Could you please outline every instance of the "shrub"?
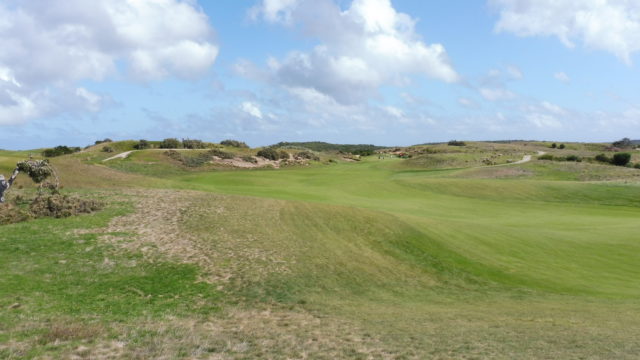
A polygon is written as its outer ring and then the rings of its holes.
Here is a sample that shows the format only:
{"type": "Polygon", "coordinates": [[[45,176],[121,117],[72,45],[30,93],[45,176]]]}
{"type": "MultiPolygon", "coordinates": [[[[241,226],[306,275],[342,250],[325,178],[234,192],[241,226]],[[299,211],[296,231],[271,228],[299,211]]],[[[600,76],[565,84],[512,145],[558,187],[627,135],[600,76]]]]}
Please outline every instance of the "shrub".
{"type": "Polygon", "coordinates": [[[560,149],[565,149],[565,144],[561,144],[557,147],[560,149]]]}
{"type": "Polygon", "coordinates": [[[151,147],[151,145],[147,140],[141,139],[138,143],[134,145],[134,149],[141,150],[147,149],[151,147]]]}
{"type": "Polygon", "coordinates": [[[287,151],[281,150],[280,150],[278,154],[279,159],[286,160],[288,160],[290,157],[289,153],[287,151]]]}
{"type": "Polygon", "coordinates": [[[178,140],[175,138],[165,138],[160,144],[160,148],[163,149],[176,149],[181,148],[182,143],[178,140]]]}
{"type": "Polygon", "coordinates": [[[173,159],[178,161],[182,161],[182,155],[177,151],[173,150],[169,150],[164,152],[165,155],[173,159]]]}
{"type": "Polygon", "coordinates": [[[320,159],[317,155],[310,151],[301,151],[296,154],[295,157],[298,158],[310,160],[319,161],[320,159]]]}
{"type": "Polygon", "coordinates": [[[101,151],[103,152],[110,153],[114,152],[114,151],[113,147],[109,146],[105,146],[103,147],[102,147],[101,151]]]}
{"type": "Polygon", "coordinates": [[[244,161],[256,164],[258,161],[252,156],[244,156],[240,158],[244,161]]]}
{"type": "Polygon", "coordinates": [[[582,161],[582,158],[576,155],[568,155],[567,157],[566,155],[565,161],[580,162],[582,161]]]}
{"type": "Polygon", "coordinates": [[[640,169],[640,163],[636,163],[634,166],[635,169],[640,169]]]}
{"type": "Polygon", "coordinates": [[[552,143],[550,147],[554,149],[557,148],[557,144],[556,143],[552,143]]]}
{"type": "Polygon", "coordinates": [[[88,200],[66,195],[52,195],[48,196],[39,196],[32,202],[29,208],[31,213],[37,217],[48,217],[61,218],[81,214],[91,213],[102,208],[102,204],[95,200],[90,199],[88,200]]]}
{"type": "Polygon", "coordinates": [[[32,216],[29,212],[22,209],[12,204],[4,203],[0,205],[0,225],[12,224],[15,223],[26,221],[32,218],[32,216]]]}
{"type": "Polygon", "coordinates": [[[236,140],[227,139],[220,142],[221,145],[240,148],[249,148],[249,147],[246,143],[236,140]]]}
{"type": "Polygon", "coordinates": [[[630,162],[631,158],[631,154],[629,153],[616,153],[615,155],[614,153],[612,160],[612,164],[619,166],[625,166],[630,162]]]}
{"type": "Polygon", "coordinates": [[[60,145],[50,149],[46,149],[41,153],[45,157],[56,157],[58,156],[70,154],[80,151],[80,147],[69,147],[60,145]]]}
{"type": "Polygon", "coordinates": [[[354,155],[365,156],[369,156],[374,154],[376,152],[372,149],[359,149],[352,151],[353,156],[354,155]]]}
{"type": "Polygon", "coordinates": [[[113,140],[109,138],[105,138],[104,140],[99,140],[95,141],[94,145],[98,145],[104,143],[108,143],[113,142],[113,140]]]}
{"type": "Polygon", "coordinates": [[[266,148],[257,152],[257,156],[259,156],[269,160],[273,160],[274,161],[279,159],[279,153],[273,148],[266,148]]]}
{"type": "Polygon", "coordinates": [[[612,160],[607,155],[603,154],[598,154],[600,155],[596,155],[594,159],[597,161],[605,163],[611,163],[612,160]]]}
{"type": "Polygon", "coordinates": [[[204,149],[206,148],[206,144],[200,140],[192,139],[183,139],[182,142],[182,146],[186,149],[204,149]]]}
{"type": "Polygon", "coordinates": [[[185,156],[183,155],[181,160],[184,165],[190,167],[198,167],[202,166],[211,161],[211,157],[209,154],[205,153],[201,153],[194,156],[185,156]]]}
{"type": "Polygon", "coordinates": [[[622,148],[629,148],[633,146],[633,145],[632,141],[628,138],[623,138],[623,139],[613,142],[612,145],[613,147],[622,148]]]}
{"type": "Polygon", "coordinates": [[[227,152],[217,149],[212,149],[207,152],[208,156],[214,156],[218,157],[222,159],[231,159],[235,158],[235,155],[233,153],[227,152]]]}
{"type": "Polygon", "coordinates": [[[550,161],[554,160],[554,159],[553,155],[549,154],[546,154],[538,156],[538,160],[546,160],[550,161]]]}
{"type": "Polygon", "coordinates": [[[31,178],[34,183],[40,184],[50,176],[53,175],[53,171],[47,159],[43,160],[28,160],[17,163],[17,168],[20,172],[24,173],[31,178]]]}
{"type": "Polygon", "coordinates": [[[466,143],[462,141],[452,140],[448,142],[449,147],[450,146],[466,146],[466,143]]]}

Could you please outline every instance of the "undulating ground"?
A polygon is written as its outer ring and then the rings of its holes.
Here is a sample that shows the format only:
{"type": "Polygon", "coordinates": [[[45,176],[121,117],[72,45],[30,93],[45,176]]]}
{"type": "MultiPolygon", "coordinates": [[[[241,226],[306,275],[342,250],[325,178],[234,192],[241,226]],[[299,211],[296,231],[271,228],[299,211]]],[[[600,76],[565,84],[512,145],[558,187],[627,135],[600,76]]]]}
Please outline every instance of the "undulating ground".
{"type": "MultiPolygon", "coordinates": [[[[62,219],[40,219],[0,227],[0,358],[155,359],[306,359],[454,359],[637,359],[640,352],[640,170],[588,162],[537,161],[538,152],[589,157],[604,151],[599,144],[568,144],[567,149],[556,150],[543,143],[471,143],[466,146],[426,145],[394,152],[411,151],[411,159],[375,155],[356,161],[334,153],[320,153],[320,160],[273,169],[237,169],[224,165],[185,166],[157,150],[136,151],[123,159],[101,161],[111,156],[96,148],[53,159],[67,192],[103,200],[107,208],[94,214],[62,219]],[[527,154],[534,160],[515,165],[527,154]]],[[[15,162],[28,156],[29,152],[0,152],[0,173],[8,173],[15,162]]],[[[10,197],[33,195],[33,184],[21,177],[10,197]]],[[[116,143],[117,151],[129,151],[131,143],[116,143]]]]}

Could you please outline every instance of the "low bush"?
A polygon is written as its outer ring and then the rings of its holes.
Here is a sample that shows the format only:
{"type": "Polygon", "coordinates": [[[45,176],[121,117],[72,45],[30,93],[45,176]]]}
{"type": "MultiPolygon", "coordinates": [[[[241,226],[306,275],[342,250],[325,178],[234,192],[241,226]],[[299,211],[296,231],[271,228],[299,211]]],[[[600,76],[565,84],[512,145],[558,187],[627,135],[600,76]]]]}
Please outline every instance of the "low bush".
{"type": "Polygon", "coordinates": [[[81,150],[79,147],[70,147],[59,145],[61,146],[57,146],[54,148],[46,149],[41,153],[45,157],[55,157],[70,154],[77,152],[81,150]]]}
{"type": "Polygon", "coordinates": [[[606,163],[611,163],[612,159],[607,156],[608,155],[602,154],[598,154],[600,155],[596,155],[594,159],[599,162],[606,163]]]}
{"type": "Polygon", "coordinates": [[[104,205],[98,201],[91,199],[84,199],[66,195],[55,194],[53,195],[36,197],[30,205],[29,208],[30,213],[35,217],[49,217],[60,218],[83,214],[91,213],[100,210],[104,205]]]}
{"type": "Polygon", "coordinates": [[[557,144],[556,143],[552,143],[550,147],[554,149],[557,148],[557,144]]]}
{"type": "Polygon", "coordinates": [[[450,146],[466,146],[466,143],[462,141],[452,140],[448,142],[449,147],[450,146]]]}
{"type": "Polygon", "coordinates": [[[94,145],[98,145],[100,144],[113,142],[113,140],[109,138],[104,138],[106,139],[100,140],[95,141],[94,145]]]}
{"type": "Polygon", "coordinates": [[[302,152],[298,152],[295,156],[297,158],[310,160],[319,161],[320,159],[317,155],[310,151],[300,151],[302,152]]]}
{"type": "Polygon", "coordinates": [[[113,153],[114,151],[113,147],[109,146],[105,146],[103,147],[102,147],[101,151],[104,152],[109,153],[113,153]]]}
{"type": "Polygon", "coordinates": [[[204,165],[210,162],[211,160],[211,156],[206,153],[201,153],[194,156],[184,156],[183,154],[181,161],[185,166],[192,167],[199,167],[204,165]]]}
{"type": "Polygon", "coordinates": [[[151,147],[151,145],[147,140],[141,139],[138,143],[133,146],[135,148],[133,149],[142,150],[147,149],[151,147]]]}
{"type": "Polygon", "coordinates": [[[558,147],[558,149],[565,149],[566,145],[565,147],[565,144],[560,144],[558,147]]]}
{"type": "Polygon", "coordinates": [[[273,148],[265,148],[257,152],[257,156],[259,156],[269,160],[273,160],[274,161],[279,159],[279,153],[273,148]]]}
{"type": "Polygon", "coordinates": [[[26,221],[32,219],[33,215],[19,207],[9,203],[2,203],[0,206],[0,225],[4,225],[16,223],[26,221]]]}
{"type": "Polygon", "coordinates": [[[632,141],[628,138],[623,138],[623,139],[613,142],[612,145],[614,147],[624,149],[633,147],[633,145],[632,141]]]}
{"type": "Polygon", "coordinates": [[[538,156],[538,160],[546,160],[550,161],[554,160],[554,159],[553,155],[549,154],[546,154],[538,156]]]}
{"type": "Polygon", "coordinates": [[[640,163],[636,163],[634,166],[635,169],[640,169],[640,163]]]}
{"type": "Polygon", "coordinates": [[[582,158],[576,155],[569,155],[564,158],[565,161],[577,162],[581,162],[582,160],[582,158]]]}
{"type": "Polygon", "coordinates": [[[172,150],[167,150],[169,151],[165,151],[164,154],[165,155],[175,160],[181,161],[182,160],[182,156],[178,151],[172,150]]]}
{"type": "Polygon", "coordinates": [[[227,139],[220,142],[221,145],[233,147],[242,148],[249,148],[249,147],[246,143],[236,140],[227,139]]]}
{"type": "Polygon", "coordinates": [[[182,144],[182,142],[175,138],[168,138],[163,140],[160,144],[160,148],[163,149],[176,149],[181,148],[182,144]]]}
{"type": "Polygon", "coordinates": [[[256,164],[258,162],[257,159],[252,156],[243,156],[241,159],[246,162],[248,162],[256,164]]]}
{"type": "Polygon", "coordinates": [[[629,153],[617,153],[613,155],[613,157],[611,163],[617,166],[625,166],[630,162],[631,158],[631,154],[629,153]]]}
{"type": "Polygon", "coordinates": [[[231,159],[235,158],[235,154],[228,152],[223,151],[218,149],[212,149],[207,152],[208,155],[209,153],[209,156],[214,156],[218,157],[222,159],[231,159]]]}
{"type": "Polygon", "coordinates": [[[205,149],[206,145],[203,141],[195,139],[183,139],[182,142],[182,146],[186,149],[205,149]]]}
{"type": "Polygon", "coordinates": [[[289,153],[287,151],[281,150],[280,150],[278,154],[279,159],[284,160],[288,160],[290,157],[289,153]]]}

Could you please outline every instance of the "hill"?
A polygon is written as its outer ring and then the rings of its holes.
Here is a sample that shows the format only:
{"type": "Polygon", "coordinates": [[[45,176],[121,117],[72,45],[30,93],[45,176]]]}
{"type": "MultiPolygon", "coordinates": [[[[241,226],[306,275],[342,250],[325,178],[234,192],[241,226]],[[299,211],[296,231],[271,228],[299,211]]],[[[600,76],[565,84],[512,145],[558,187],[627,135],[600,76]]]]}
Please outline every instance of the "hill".
{"type": "MultiPolygon", "coordinates": [[[[640,170],[597,162],[594,157],[607,149],[603,144],[566,143],[566,149],[552,149],[547,142],[488,143],[467,141],[465,146],[431,145],[378,149],[381,154],[353,159],[337,151],[352,152],[328,143],[278,143],[278,148],[291,156],[277,161],[284,164],[305,147],[320,159],[297,165],[245,168],[219,165],[209,150],[225,151],[235,157],[256,156],[259,149],[219,147],[195,150],[175,150],[181,157],[157,149],[134,150],[125,142],[112,144],[129,156],[103,161],[119,153],[104,153],[99,145],[73,154],[52,158],[65,186],[63,192],[99,198],[108,205],[99,213],[63,219],[40,219],[0,227],[0,296],[0,357],[7,358],[409,358],[634,358],[640,350],[639,261],[640,170]],[[179,159],[207,155],[207,164],[191,168],[179,159]]],[[[29,152],[0,152],[0,172],[4,173],[29,152]]],[[[21,178],[11,198],[34,196],[28,180],[21,178]]],[[[631,162],[640,163],[640,152],[635,151],[631,162]]]]}

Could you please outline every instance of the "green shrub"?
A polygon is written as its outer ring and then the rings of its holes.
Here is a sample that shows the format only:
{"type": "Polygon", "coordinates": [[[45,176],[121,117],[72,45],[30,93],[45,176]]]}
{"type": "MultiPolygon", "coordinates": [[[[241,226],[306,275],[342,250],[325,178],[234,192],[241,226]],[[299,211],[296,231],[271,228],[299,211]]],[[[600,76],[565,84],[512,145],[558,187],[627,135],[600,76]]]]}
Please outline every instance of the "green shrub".
{"type": "Polygon", "coordinates": [[[253,163],[255,164],[259,161],[252,156],[242,156],[241,158],[243,161],[253,163]]]}
{"type": "Polygon", "coordinates": [[[259,156],[269,160],[273,160],[274,161],[279,159],[279,153],[273,148],[265,148],[257,152],[257,156],[259,156]]]}
{"type": "Polygon", "coordinates": [[[186,149],[204,149],[206,148],[206,144],[200,140],[192,139],[183,139],[182,142],[182,146],[186,149]]]}
{"type": "Polygon", "coordinates": [[[151,145],[147,140],[141,139],[138,143],[134,145],[134,149],[141,150],[147,149],[151,147],[151,145]]]}
{"type": "Polygon", "coordinates": [[[602,154],[596,155],[594,159],[597,161],[605,163],[611,163],[612,159],[607,156],[608,155],[602,154]]]}
{"type": "Polygon", "coordinates": [[[319,161],[320,159],[317,155],[310,151],[301,151],[296,154],[295,157],[298,158],[310,160],[319,161]]]}
{"type": "Polygon", "coordinates": [[[101,151],[103,152],[110,153],[114,152],[114,151],[113,147],[109,146],[105,146],[103,147],[102,147],[101,151]]]}
{"type": "Polygon", "coordinates": [[[629,153],[617,153],[613,155],[612,164],[619,166],[625,166],[630,162],[631,158],[631,154],[629,153]]]}
{"type": "Polygon", "coordinates": [[[560,149],[565,149],[565,144],[561,144],[557,147],[560,149]]]}
{"type": "Polygon", "coordinates": [[[91,213],[101,209],[103,205],[98,201],[90,199],[83,199],[66,195],[51,195],[49,196],[39,196],[30,204],[29,211],[36,217],[47,217],[62,218],[82,214],[91,213]]]}
{"type": "Polygon", "coordinates": [[[165,138],[160,144],[160,148],[163,149],[176,149],[181,148],[182,144],[178,139],[174,138],[165,138]]]}
{"type": "Polygon", "coordinates": [[[211,150],[210,150],[206,153],[210,156],[214,156],[218,157],[222,159],[231,159],[235,158],[235,154],[228,152],[223,151],[218,149],[213,149],[211,150]]]}
{"type": "Polygon", "coordinates": [[[557,148],[557,144],[556,143],[552,143],[550,147],[554,149],[557,148]]]}
{"type": "Polygon", "coordinates": [[[619,148],[631,148],[633,145],[632,141],[628,138],[623,138],[622,140],[616,141],[612,143],[612,146],[619,148]]]}
{"type": "Polygon", "coordinates": [[[582,158],[576,155],[567,155],[564,160],[567,161],[577,162],[581,162],[582,160],[582,158]]]}
{"type": "Polygon", "coordinates": [[[104,143],[108,143],[113,142],[113,140],[109,138],[105,138],[104,140],[99,140],[95,141],[94,145],[98,145],[104,143]]]}
{"type": "Polygon", "coordinates": [[[289,153],[287,151],[281,150],[280,150],[278,154],[279,159],[286,160],[288,160],[290,157],[289,153]]]}
{"type": "Polygon", "coordinates": [[[550,161],[554,160],[554,159],[553,155],[549,154],[544,154],[539,156],[538,155],[538,160],[546,160],[550,161]]]}
{"type": "Polygon", "coordinates": [[[452,140],[448,142],[449,147],[450,146],[466,146],[466,143],[462,141],[452,140]]]}
{"type": "Polygon", "coordinates": [[[165,155],[173,159],[178,161],[182,161],[182,156],[178,151],[172,150],[167,150],[169,151],[165,151],[164,154],[165,155]]]}
{"type": "Polygon", "coordinates": [[[79,147],[70,147],[64,146],[60,145],[62,146],[57,146],[54,148],[49,149],[45,149],[42,153],[43,157],[55,157],[63,155],[71,154],[77,152],[81,150],[79,147]]]}
{"type": "Polygon", "coordinates": [[[640,169],[640,163],[636,163],[634,166],[635,169],[640,169]]]}
{"type": "Polygon", "coordinates": [[[212,160],[210,155],[206,153],[201,153],[194,156],[188,156],[182,155],[182,159],[181,160],[184,165],[190,167],[199,167],[204,165],[208,163],[212,160]]]}
{"type": "Polygon", "coordinates": [[[240,148],[249,148],[249,147],[246,143],[236,140],[227,139],[220,142],[221,145],[240,148]]]}

